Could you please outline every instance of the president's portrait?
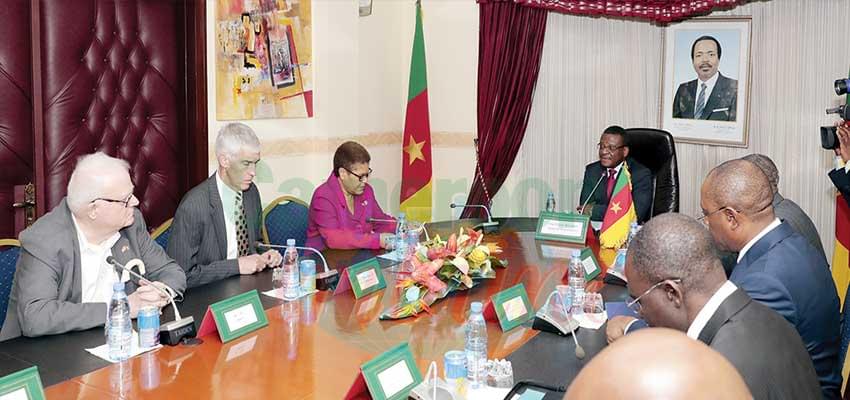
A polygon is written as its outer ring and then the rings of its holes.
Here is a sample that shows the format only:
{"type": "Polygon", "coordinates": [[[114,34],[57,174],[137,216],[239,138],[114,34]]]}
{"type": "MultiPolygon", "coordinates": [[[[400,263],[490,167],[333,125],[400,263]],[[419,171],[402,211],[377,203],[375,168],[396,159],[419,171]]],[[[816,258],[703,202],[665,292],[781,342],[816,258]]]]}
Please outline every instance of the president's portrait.
{"type": "Polygon", "coordinates": [[[725,17],[721,18],[701,18],[672,25],[665,29],[663,66],[664,70],[662,94],[663,101],[661,126],[680,141],[735,146],[747,146],[746,128],[749,67],[750,21],[748,17],[725,17]]]}

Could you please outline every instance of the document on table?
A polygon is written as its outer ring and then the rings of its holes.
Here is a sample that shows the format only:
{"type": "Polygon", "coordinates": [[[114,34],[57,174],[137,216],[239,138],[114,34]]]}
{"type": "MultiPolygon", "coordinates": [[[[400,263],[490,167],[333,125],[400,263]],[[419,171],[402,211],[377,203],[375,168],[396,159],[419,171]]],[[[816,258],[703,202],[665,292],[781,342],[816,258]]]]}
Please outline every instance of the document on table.
{"type": "MultiPolygon", "coordinates": [[[[134,330],[132,334],[130,354],[130,358],[143,353],[161,348],[161,344],[151,347],[145,348],[139,347],[139,342],[138,333],[134,330]]],[[[84,349],[88,352],[102,359],[112,363],[116,363],[120,361],[110,359],[109,354],[108,344],[102,344],[104,345],[89,349],[84,349]]]]}

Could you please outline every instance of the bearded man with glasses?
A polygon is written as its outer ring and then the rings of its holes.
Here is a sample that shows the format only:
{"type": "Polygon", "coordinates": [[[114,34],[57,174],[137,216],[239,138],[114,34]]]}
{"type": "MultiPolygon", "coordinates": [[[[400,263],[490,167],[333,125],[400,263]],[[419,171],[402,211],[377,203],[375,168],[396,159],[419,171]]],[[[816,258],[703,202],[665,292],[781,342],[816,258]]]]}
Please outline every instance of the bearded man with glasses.
{"type": "Polygon", "coordinates": [[[110,255],[123,264],[137,258],[144,262],[147,281],[127,280],[125,286],[132,318],[143,307],[152,305],[160,308],[167,304],[169,299],[152,286],[165,284],[180,294],[186,289],[186,277],[179,265],[165,254],[164,250],[151,239],[141,214],[136,207],[140,202],[134,195],[127,162],[100,153],[80,157],[69,181],[66,197],[53,209],[20,234],[21,248],[6,318],[0,336],[0,341],[23,335],[31,337],[58,334],[102,326],[106,321],[107,307],[113,293],[113,284],[121,279],[118,269],[106,261],[110,255]]]}

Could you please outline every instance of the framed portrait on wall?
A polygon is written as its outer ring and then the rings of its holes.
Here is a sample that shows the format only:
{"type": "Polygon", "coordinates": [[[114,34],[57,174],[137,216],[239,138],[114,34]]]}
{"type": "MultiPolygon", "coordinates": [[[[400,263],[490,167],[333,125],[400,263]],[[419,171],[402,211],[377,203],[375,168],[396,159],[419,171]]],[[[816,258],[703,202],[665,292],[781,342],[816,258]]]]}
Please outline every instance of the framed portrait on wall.
{"type": "Polygon", "coordinates": [[[663,129],[671,133],[677,141],[682,142],[738,147],[748,147],[748,128],[750,72],[751,17],[709,17],[690,20],[666,27],[663,35],[662,96],[660,123],[663,129]]]}

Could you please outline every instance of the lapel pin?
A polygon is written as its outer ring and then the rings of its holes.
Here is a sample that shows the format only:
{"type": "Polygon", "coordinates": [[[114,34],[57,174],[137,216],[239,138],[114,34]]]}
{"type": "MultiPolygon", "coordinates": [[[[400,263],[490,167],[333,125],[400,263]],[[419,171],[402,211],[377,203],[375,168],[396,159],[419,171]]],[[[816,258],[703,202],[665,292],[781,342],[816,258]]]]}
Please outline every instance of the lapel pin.
{"type": "Polygon", "coordinates": [[[124,253],[128,251],[129,249],[128,245],[123,245],[121,249],[121,252],[124,253]]]}

